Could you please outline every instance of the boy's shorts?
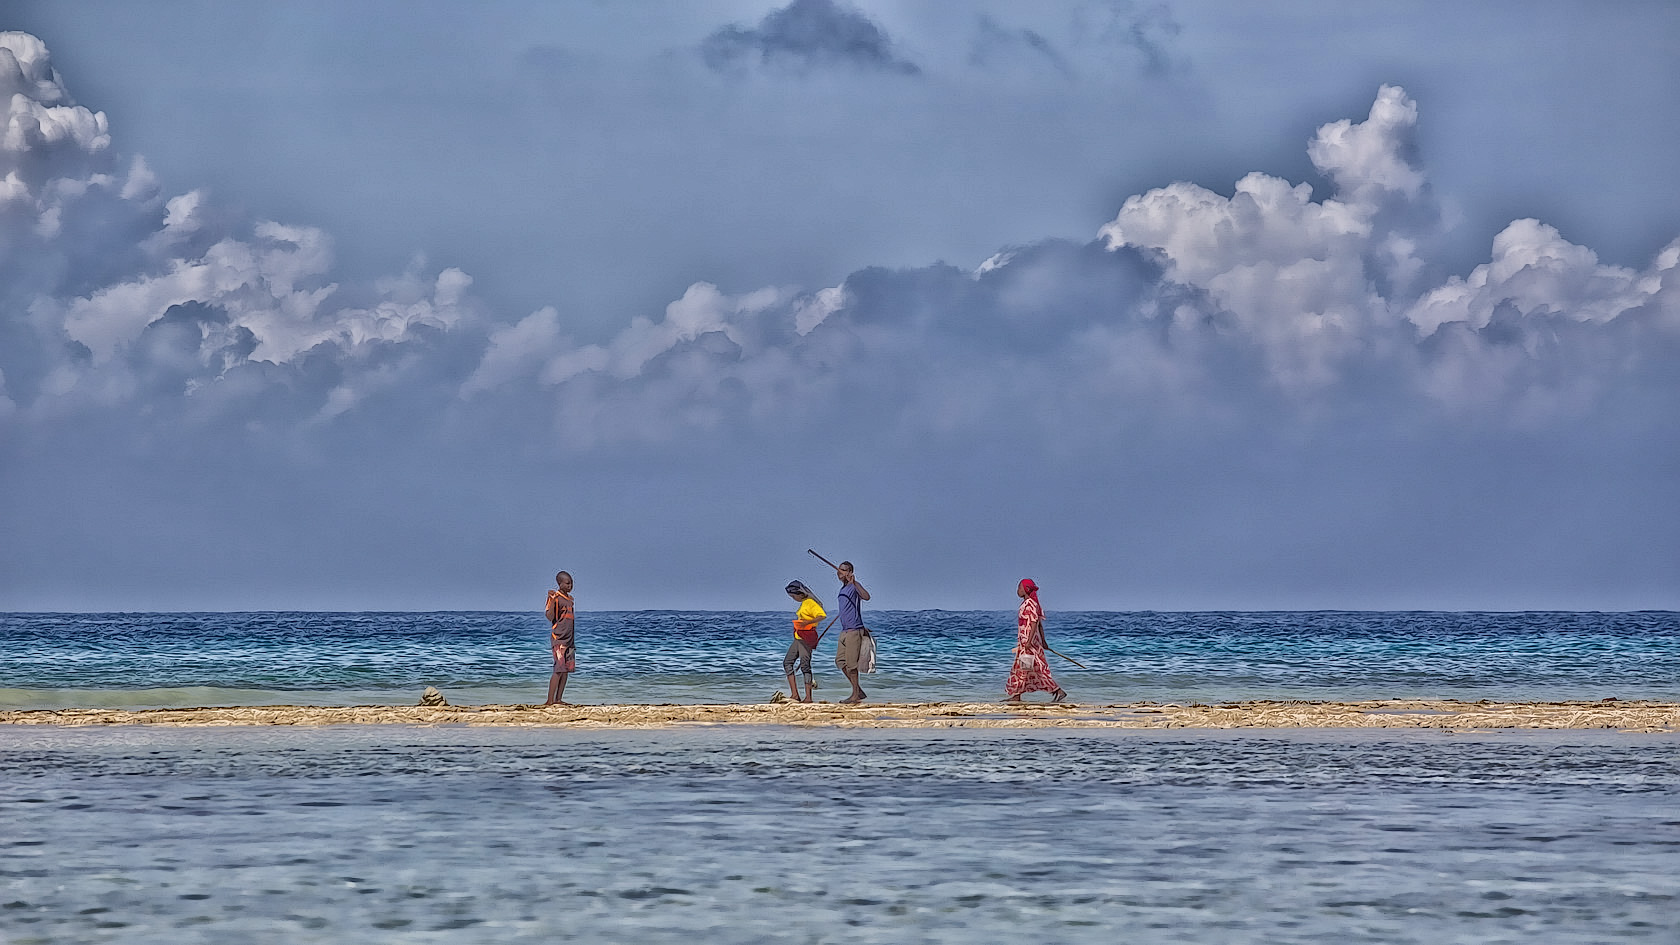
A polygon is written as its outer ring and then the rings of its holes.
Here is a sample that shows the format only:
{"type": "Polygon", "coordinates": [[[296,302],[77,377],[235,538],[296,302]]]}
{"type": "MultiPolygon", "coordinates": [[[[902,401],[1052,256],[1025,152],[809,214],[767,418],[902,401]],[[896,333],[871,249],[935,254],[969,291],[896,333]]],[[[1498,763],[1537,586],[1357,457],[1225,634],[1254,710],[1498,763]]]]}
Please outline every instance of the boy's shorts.
{"type": "Polygon", "coordinates": [[[838,642],[835,663],[840,670],[855,672],[859,667],[863,639],[870,634],[867,628],[843,631],[838,642]]]}

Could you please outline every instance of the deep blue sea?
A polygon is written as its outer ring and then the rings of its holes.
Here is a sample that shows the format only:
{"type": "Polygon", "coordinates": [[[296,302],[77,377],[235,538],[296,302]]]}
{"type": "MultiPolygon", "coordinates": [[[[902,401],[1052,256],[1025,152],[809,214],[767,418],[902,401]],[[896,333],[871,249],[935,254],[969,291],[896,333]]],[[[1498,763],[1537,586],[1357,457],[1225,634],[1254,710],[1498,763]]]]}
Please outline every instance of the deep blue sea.
{"type": "MultiPolygon", "coordinates": [[[[1680,942],[1680,734],[1604,732],[958,730],[896,731],[725,726],[622,731],[414,726],[152,728],[0,726],[0,942],[188,945],[392,942],[935,943],[1510,943],[1680,942]]],[[[1088,666],[1057,671],[1081,702],[1303,698],[1680,699],[1680,616],[1673,614],[1050,614],[1050,643],[1088,666]]],[[[540,701],[548,671],[545,624],[533,614],[298,614],[40,615],[0,617],[5,706],[412,702],[431,684],[459,703],[540,701]]],[[[779,686],[785,614],[580,613],[580,669],[567,693],[579,702],[758,702],[779,686]]],[[[1008,668],[1011,613],[872,612],[882,664],[867,686],[879,701],[996,699],[1008,668]]],[[[820,667],[829,697],[839,695],[839,675],[820,667]]]]}
{"type": "MultiPolygon", "coordinates": [[[[1052,657],[1059,682],[1080,702],[1420,698],[1555,700],[1618,698],[1680,700],[1680,613],[1439,613],[1405,612],[1158,613],[1050,612],[1045,626],[1051,645],[1086,668],[1052,657]]],[[[0,708],[268,704],[413,704],[426,685],[436,686],[457,704],[541,702],[550,672],[546,623],[538,613],[231,613],[0,615],[0,708]]],[[[789,614],[737,612],[581,612],[578,621],[578,671],[569,682],[567,700],[585,703],[760,702],[785,685],[780,664],[790,633],[789,614]]],[[[879,668],[866,687],[877,701],[974,701],[1001,698],[1015,632],[1013,612],[868,611],[879,652],[879,668]]],[[[842,697],[846,684],[832,664],[836,634],[828,635],[816,655],[820,697],[842,697]]]]}

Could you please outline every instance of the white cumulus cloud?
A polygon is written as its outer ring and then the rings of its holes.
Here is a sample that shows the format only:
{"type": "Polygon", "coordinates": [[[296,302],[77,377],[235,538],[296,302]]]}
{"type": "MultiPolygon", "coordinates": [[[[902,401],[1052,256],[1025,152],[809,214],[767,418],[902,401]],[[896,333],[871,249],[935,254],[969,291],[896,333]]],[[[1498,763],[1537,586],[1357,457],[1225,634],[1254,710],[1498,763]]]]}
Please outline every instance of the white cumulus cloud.
{"type": "Polygon", "coordinates": [[[358,400],[356,372],[366,369],[372,378],[390,373],[370,360],[370,348],[422,342],[471,321],[470,277],[454,267],[427,274],[416,269],[368,286],[341,286],[333,277],[332,240],[321,229],[269,221],[243,221],[218,208],[200,191],[164,197],[143,157],[118,160],[106,116],[75,103],[40,40],[26,33],[0,33],[0,96],[6,112],[0,131],[0,372],[13,416],[58,415],[78,399],[107,408],[133,400],[250,388],[249,384],[215,387],[212,382],[252,365],[295,367],[306,354],[326,355],[337,367],[288,382],[285,389],[307,400],[332,399],[327,413],[340,412],[358,400]]]}
{"type": "Polygon", "coordinates": [[[1401,87],[1382,86],[1367,116],[1324,123],[1305,147],[1326,188],[1253,171],[1225,193],[1179,181],[1130,197],[1087,244],[1050,240],[1010,245],[977,268],[860,269],[838,285],[805,292],[777,286],[735,293],[698,281],[655,316],[635,318],[605,337],[582,337],[556,304],[504,321],[478,309],[463,271],[422,265],[373,284],[347,285],[335,277],[332,238],[317,228],[235,218],[200,191],[164,196],[142,158],[117,159],[105,118],[73,102],[38,39],[17,33],[0,35],[0,80],[12,100],[0,172],[0,371],[9,422],[81,409],[148,408],[185,397],[254,404],[278,396],[297,401],[288,416],[317,423],[368,408],[373,392],[423,384],[408,394],[458,410],[544,411],[561,418],[570,443],[679,440],[686,429],[767,426],[831,416],[840,400],[869,409],[892,435],[975,433],[1004,417],[1092,432],[1127,418],[1285,410],[1307,415],[1331,403],[1497,411],[1518,405],[1529,418],[1570,409],[1671,355],[1680,326],[1676,243],[1640,270],[1608,265],[1540,221],[1517,220],[1495,238],[1488,261],[1456,275],[1431,253],[1444,227],[1414,141],[1421,108],[1401,87]]]}

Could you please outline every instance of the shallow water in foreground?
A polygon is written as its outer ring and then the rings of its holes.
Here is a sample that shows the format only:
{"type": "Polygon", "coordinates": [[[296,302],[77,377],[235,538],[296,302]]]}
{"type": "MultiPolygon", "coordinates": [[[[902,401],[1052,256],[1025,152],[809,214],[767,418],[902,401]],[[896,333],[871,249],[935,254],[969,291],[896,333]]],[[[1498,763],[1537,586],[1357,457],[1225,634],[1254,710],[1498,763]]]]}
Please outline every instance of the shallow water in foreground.
{"type": "Polygon", "coordinates": [[[1473,735],[1325,732],[1227,733],[867,732],[713,729],[613,732],[384,726],[319,729],[12,729],[0,731],[1,941],[218,943],[475,941],[800,942],[1362,942],[1674,942],[1680,918],[1680,736],[1580,732],[1473,735]]]}

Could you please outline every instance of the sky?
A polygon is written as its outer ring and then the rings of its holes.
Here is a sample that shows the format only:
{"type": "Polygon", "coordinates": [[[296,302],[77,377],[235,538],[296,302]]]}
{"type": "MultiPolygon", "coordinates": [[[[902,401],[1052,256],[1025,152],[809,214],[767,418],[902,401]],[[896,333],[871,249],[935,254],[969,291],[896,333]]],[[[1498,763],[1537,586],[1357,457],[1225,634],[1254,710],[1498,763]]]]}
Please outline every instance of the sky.
{"type": "Polygon", "coordinates": [[[1038,581],[1047,609],[1680,609],[1680,193],[1680,5],[1655,0],[1375,4],[1109,0],[934,2],[293,2],[278,4],[13,0],[0,15],[0,611],[535,609],[558,568],[574,573],[580,609],[786,609],[785,582],[834,586],[809,549],[854,563],[877,608],[1008,609],[1021,576],[1038,581]]]}

